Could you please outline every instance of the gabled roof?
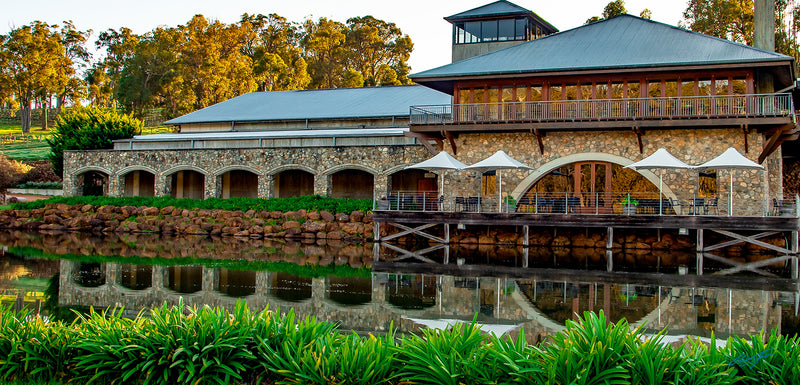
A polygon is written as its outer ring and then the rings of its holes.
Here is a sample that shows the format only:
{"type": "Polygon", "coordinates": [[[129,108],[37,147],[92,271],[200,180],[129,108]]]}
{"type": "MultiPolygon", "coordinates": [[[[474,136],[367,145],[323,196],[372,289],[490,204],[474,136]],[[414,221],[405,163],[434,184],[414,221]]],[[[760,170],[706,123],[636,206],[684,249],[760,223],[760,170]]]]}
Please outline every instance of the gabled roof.
{"type": "Polygon", "coordinates": [[[532,13],[531,11],[517,5],[504,0],[500,0],[493,3],[488,4],[446,17],[445,20],[450,21],[486,17],[491,17],[513,15],[517,14],[524,15],[532,13]]]}
{"type": "Polygon", "coordinates": [[[215,123],[224,122],[254,122],[300,120],[376,118],[385,117],[408,116],[409,106],[421,104],[449,104],[451,96],[419,85],[394,86],[308,90],[262,92],[248,93],[165,122],[167,124],[215,123]]]}
{"type": "Polygon", "coordinates": [[[787,62],[794,60],[788,56],[736,43],[630,15],[621,15],[609,19],[547,36],[507,48],[414,74],[410,76],[415,82],[448,92],[452,92],[447,83],[436,84],[434,79],[446,79],[515,74],[530,74],[575,71],[589,71],[611,69],[642,69],[658,67],[723,64],[741,64],[771,62],[787,62]]]}

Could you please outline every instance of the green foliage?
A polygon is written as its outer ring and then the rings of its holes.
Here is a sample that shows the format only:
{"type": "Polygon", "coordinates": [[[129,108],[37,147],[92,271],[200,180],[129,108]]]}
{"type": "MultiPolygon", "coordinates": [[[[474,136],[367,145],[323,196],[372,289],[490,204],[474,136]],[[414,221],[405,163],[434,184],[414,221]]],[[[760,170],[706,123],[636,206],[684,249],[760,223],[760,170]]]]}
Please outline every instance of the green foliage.
{"type": "Polygon", "coordinates": [[[63,152],[69,150],[84,150],[107,149],[113,148],[112,140],[131,138],[137,133],[141,132],[143,128],[143,123],[131,115],[118,115],[115,110],[103,109],[90,107],[88,108],[76,108],[58,118],[53,136],[47,142],[51,148],[50,160],[57,175],[61,176],[63,172],[63,152]]]}
{"type": "Polygon", "coordinates": [[[5,203],[5,195],[7,188],[13,186],[20,181],[31,168],[31,167],[21,163],[20,162],[7,159],[4,154],[0,153],[0,202],[5,203]]]}
{"type": "Polygon", "coordinates": [[[798,343],[798,337],[787,338],[780,336],[773,330],[767,338],[763,335],[753,336],[749,341],[740,337],[733,337],[728,342],[724,353],[729,366],[734,367],[738,374],[746,377],[741,383],[748,384],[800,384],[800,356],[796,350],[798,343]]]}
{"type": "Polygon", "coordinates": [[[62,189],[64,185],[60,182],[25,182],[14,187],[21,189],[62,189]]]}
{"type": "Polygon", "coordinates": [[[58,197],[16,204],[15,209],[28,210],[41,208],[50,203],[56,204],[61,203],[72,205],[117,206],[145,206],[162,208],[171,207],[182,209],[199,209],[239,211],[253,210],[258,211],[279,211],[283,212],[296,211],[302,209],[309,211],[328,211],[332,213],[350,213],[354,211],[361,211],[365,212],[372,209],[372,200],[359,200],[330,198],[314,195],[301,197],[264,199],[248,198],[231,198],[227,199],[213,198],[198,200],[185,198],[179,199],[168,197],[157,197],[153,198],[139,197],[100,197],[96,196],[58,197]]]}

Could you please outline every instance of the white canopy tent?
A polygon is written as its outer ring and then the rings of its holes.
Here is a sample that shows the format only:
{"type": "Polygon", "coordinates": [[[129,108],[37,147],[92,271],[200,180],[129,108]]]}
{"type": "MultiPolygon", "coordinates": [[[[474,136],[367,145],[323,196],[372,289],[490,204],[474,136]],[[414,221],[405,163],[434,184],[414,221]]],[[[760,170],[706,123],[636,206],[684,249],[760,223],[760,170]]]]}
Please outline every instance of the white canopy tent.
{"type": "Polygon", "coordinates": [[[517,169],[521,168],[528,169],[533,169],[526,165],[525,165],[511,157],[501,150],[499,150],[491,156],[470,166],[463,168],[466,170],[472,170],[482,172],[496,170],[499,187],[498,190],[498,212],[502,212],[502,179],[500,170],[505,169],[517,169]]]}
{"type": "Polygon", "coordinates": [[[660,148],[651,155],[639,161],[624,167],[636,170],[641,169],[660,169],[659,180],[659,215],[661,215],[663,211],[663,205],[661,196],[663,191],[663,175],[664,169],[689,169],[693,167],[690,166],[676,158],[664,148],[660,148]]]}
{"type": "Polygon", "coordinates": [[[438,154],[433,157],[422,162],[411,165],[405,167],[405,169],[422,169],[434,171],[435,170],[441,171],[442,175],[440,183],[441,185],[440,194],[444,194],[444,174],[446,170],[460,170],[468,166],[467,165],[459,161],[448,153],[441,150],[438,154]]]}
{"type": "Polygon", "coordinates": [[[728,215],[732,216],[733,199],[732,195],[733,185],[733,172],[737,169],[764,169],[764,167],[740,154],[736,149],[729,147],[725,152],[713,159],[694,168],[698,170],[721,169],[729,169],[730,175],[729,209],[728,215]]]}

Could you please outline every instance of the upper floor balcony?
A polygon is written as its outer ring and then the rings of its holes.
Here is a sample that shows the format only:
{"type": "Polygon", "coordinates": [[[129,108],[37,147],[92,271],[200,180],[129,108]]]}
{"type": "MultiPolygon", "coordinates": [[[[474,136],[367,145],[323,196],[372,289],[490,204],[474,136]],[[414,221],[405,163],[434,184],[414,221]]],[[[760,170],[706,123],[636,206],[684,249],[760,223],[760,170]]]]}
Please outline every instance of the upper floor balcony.
{"type": "Polygon", "coordinates": [[[745,95],[727,95],[609,99],[569,100],[412,106],[410,110],[411,131],[419,132],[448,131],[506,131],[535,128],[540,129],[558,129],[579,130],[641,127],[666,128],[709,126],[773,126],[796,122],[791,94],[749,94],[745,95]]]}

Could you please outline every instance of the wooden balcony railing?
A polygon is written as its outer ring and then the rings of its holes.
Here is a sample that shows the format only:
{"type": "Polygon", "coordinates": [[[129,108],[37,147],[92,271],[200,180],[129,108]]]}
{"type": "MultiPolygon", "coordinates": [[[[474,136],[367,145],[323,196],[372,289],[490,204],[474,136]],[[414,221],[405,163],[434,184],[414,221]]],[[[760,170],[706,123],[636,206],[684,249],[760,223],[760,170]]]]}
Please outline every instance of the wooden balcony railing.
{"type": "Polygon", "coordinates": [[[790,94],[753,94],[749,95],[733,95],[621,99],[570,100],[527,102],[411,106],[410,111],[410,125],[419,125],[530,122],[560,122],[622,120],[647,120],[697,118],[713,119],[718,118],[790,117],[795,122],[793,102],[790,94]]]}

